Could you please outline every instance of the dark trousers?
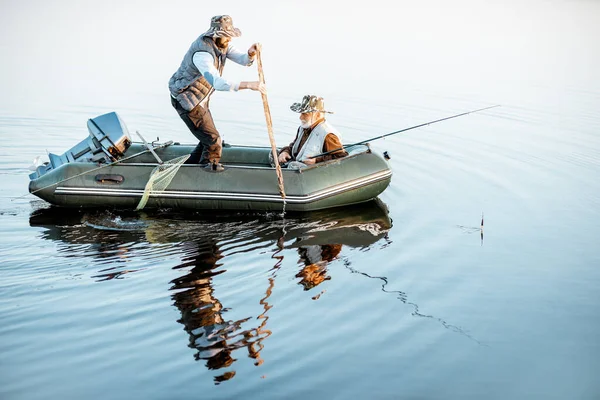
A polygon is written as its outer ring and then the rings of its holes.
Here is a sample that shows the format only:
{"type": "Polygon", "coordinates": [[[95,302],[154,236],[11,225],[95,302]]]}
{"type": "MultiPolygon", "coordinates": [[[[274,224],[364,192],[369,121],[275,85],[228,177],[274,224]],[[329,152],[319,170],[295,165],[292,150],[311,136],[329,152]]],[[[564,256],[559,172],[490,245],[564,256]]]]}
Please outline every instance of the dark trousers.
{"type": "Polygon", "coordinates": [[[194,136],[200,141],[192,152],[190,158],[184,163],[189,164],[194,164],[219,163],[221,157],[222,145],[222,141],[219,133],[216,128],[211,114],[209,109],[198,105],[190,111],[185,110],[175,98],[171,97],[171,102],[181,118],[194,136]]]}

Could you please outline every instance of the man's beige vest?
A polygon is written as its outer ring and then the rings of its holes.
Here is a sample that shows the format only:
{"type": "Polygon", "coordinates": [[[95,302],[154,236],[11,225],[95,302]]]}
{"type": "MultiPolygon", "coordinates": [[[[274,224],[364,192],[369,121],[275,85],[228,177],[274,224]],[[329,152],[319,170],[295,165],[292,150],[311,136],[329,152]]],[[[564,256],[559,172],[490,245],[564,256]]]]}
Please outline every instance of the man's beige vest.
{"type": "Polygon", "coordinates": [[[323,147],[327,134],[331,133],[335,135],[341,143],[342,142],[341,135],[335,128],[326,121],[324,121],[314,127],[303,147],[298,150],[302,135],[300,133],[292,149],[292,153],[296,154],[296,160],[302,162],[308,158],[323,153],[323,147]]]}

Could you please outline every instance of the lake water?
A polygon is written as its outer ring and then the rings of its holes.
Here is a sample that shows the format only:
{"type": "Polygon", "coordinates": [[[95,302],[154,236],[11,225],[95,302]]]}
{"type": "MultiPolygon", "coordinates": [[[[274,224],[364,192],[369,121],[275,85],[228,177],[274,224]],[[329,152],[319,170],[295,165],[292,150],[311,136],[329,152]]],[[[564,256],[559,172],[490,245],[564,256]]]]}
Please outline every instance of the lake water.
{"type": "MultiPolygon", "coordinates": [[[[370,2],[357,7],[345,2],[235,2],[205,6],[188,0],[156,5],[138,2],[1,2],[0,31],[0,139],[0,399],[188,399],[195,398],[458,399],[600,399],[600,1],[538,1],[521,2],[370,2]],[[374,152],[388,151],[394,175],[390,186],[376,201],[354,207],[303,214],[261,214],[57,209],[27,193],[29,164],[47,151],[60,154],[87,135],[86,119],[116,110],[133,133],[137,129],[148,138],[193,143],[193,138],[169,104],[167,83],[192,39],[207,28],[210,16],[229,12],[244,34],[233,42],[243,49],[260,40],[277,143],[282,146],[292,140],[298,121],[288,106],[308,93],[321,94],[334,114],[328,117],[349,143],[478,108],[501,104],[496,108],[371,142],[374,152]]],[[[260,95],[246,92],[214,94],[211,105],[218,129],[230,144],[269,145],[260,95]]],[[[255,80],[257,69],[228,65],[225,72],[230,79],[255,80]]]]}

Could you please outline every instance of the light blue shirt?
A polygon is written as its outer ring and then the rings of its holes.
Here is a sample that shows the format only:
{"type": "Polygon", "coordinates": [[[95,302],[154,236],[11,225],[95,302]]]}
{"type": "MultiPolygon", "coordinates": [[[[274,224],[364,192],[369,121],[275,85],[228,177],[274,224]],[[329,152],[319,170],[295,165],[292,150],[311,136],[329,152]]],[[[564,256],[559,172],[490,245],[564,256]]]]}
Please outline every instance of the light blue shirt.
{"type": "MultiPolygon", "coordinates": [[[[196,67],[203,75],[206,80],[212,85],[215,90],[222,91],[238,91],[239,89],[240,82],[232,82],[219,75],[218,71],[214,65],[214,58],[209,52],[196,52],[193,56],[193,62],[196,67]]],[[[234,46],[229,46],[227,53],[227,58],[240,65],[249,66],[253,64],[253,59],[245,52],[238,51],[234,46]]]]}

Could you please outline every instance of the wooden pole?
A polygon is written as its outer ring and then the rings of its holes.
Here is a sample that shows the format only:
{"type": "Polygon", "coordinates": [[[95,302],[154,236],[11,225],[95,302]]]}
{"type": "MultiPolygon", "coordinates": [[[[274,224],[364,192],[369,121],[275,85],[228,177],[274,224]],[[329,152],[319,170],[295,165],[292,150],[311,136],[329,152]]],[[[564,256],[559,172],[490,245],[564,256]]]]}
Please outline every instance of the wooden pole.
{"type": "MultiPolygon", "coordinates": [[[[266,93],[261,93],[268,132],[269,137],[271,146],[272,155],[275,165],[278,180],[279,190],[281,197],[285,200],[285,194],[283,178],[281,168],[279,164],[276,145],[273,132],[272,121],[266,93]]],[[[264,84],[265,83],[260,50],[257,53],[257,64],[259,77],[259,81],[264,84]]]]}

